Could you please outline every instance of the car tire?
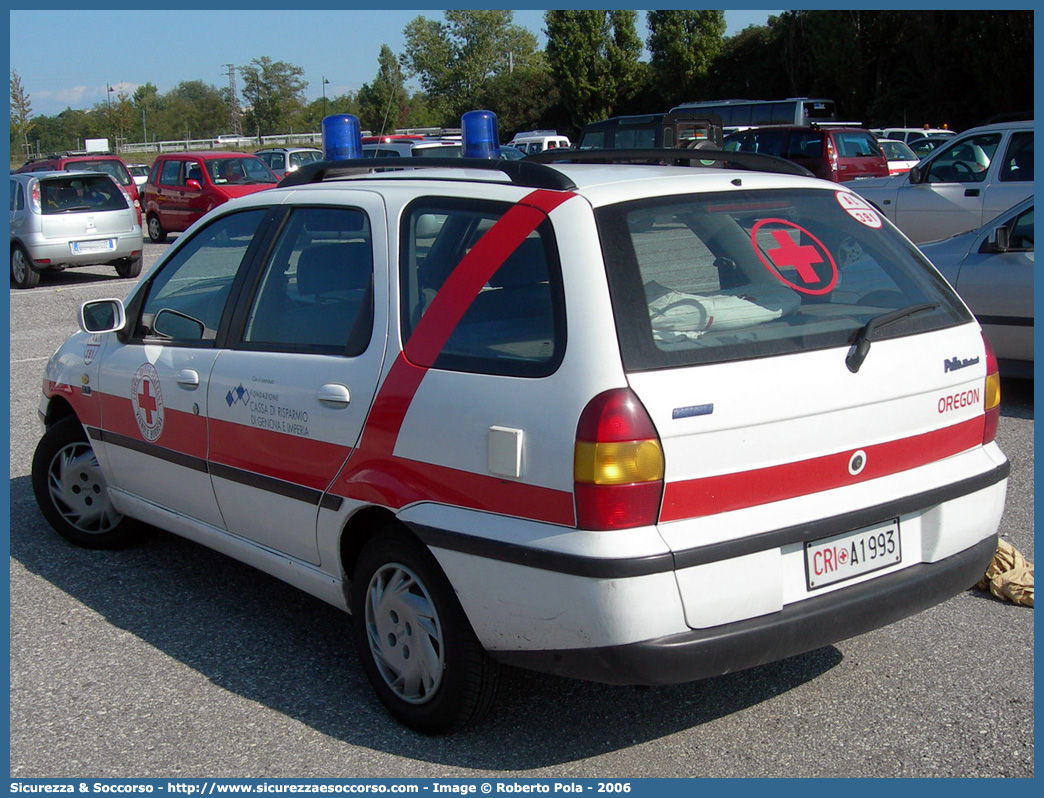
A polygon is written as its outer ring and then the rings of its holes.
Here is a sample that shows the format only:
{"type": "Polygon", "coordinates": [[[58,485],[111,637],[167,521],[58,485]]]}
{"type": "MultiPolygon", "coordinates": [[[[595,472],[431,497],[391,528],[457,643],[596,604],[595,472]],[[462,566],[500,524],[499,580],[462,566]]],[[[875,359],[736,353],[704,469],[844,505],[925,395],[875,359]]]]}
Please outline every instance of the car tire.
{"type": "Polygon", "coordinates": [[[142,255],[118,260],[114,265],[117,273],[121,278],[135,278],[139,276],[142,270],[142,255]]]}
{"type": "Polygon", "coordinates": [[[32,268],[30,259],[25,249],[19,244],[14,244],[11,248],[11,281],[18,289],[30,289],[39,285],[40,273],[32,268]]]}
{"type": "Polygon", "coordinates": [[[482,719],[494,704],[501,670],[481,646],[452,588],[432,554],[409,533],[398,527],[387,528],[365,544],[355,569],[351,592],[355,645],[369,681],[386,709],[401,723],[424,734],[443,734],[457,731],[482,719]]]}
{"type": "Polygon", "coordinates": [[[124,546],[132,540],[137,530],[133,521],[121,515],[111,503],[105,479],[84,429],[77,417],[67,416],[47,429],[37,446],[33,459],[31,472],[34,495],[43,515],[59,535],[75,545],[91,549],[112,549],[124,546]]]}
{"type": "Polygon", "coordinates": [[[147,217],[147,230],[150,241],[154,243],[164,243],[167,238],[167,231],[163,228],[157,215],[155,214],[149,214],[147,217]]]}

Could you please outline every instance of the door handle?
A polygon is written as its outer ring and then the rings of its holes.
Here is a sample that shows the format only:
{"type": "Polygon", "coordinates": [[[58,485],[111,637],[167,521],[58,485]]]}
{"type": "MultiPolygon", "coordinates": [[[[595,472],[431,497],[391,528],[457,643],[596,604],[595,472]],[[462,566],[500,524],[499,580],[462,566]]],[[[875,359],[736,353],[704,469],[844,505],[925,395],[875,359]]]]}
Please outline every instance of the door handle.
{"type": "Polygon", "coordinates": [[[980,194],[980,189],[977,188],[973,189],[966,189],[964,195],[964,196],[969,197],[978,197],[980,194]]]}
{"type": "Polygon", "coordinates": [[[200,381],[199,374],[193,369],[183,369],[178,372],[176,379],[177,384],[184,388],[192,390],[198,388],[200,381]]]}
{"type": "Polygon", "coordinates": [[[318,400],[322,403],[330,405],[345,407],[350,403],[350,393],[347,387],[342,384],[324,384],[318,391],[317,396],[318,400]]]}

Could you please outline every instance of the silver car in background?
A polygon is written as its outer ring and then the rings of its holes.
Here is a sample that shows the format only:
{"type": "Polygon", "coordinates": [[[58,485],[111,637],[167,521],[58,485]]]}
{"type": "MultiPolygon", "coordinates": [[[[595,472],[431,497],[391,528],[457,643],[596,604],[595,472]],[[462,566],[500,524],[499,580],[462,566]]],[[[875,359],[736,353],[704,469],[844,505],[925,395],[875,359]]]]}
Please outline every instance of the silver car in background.
{"type": "Polygon", "coordinates": [[[873,178],[855,181],[851,187],[880,210],[915,243],[932,241],[977,228],[1023,199],[1033,195],[1034,137],[1034,122],[1030,120],[986,125],[968,130],[933,151],[907,173],[885,178],[873,178]]]}
{"type": "Polygon", "coordinates": [[[996,352],[1002,374],[1017,377],[1033,377],[1034,292],[1034,198],[1029,197],[976,230],[921,245],[920,249],[942,273],[975,314],[996,352]]]}
{"type": "Polygon", "coordinates": [[[323,154],[321,150],[314,148],[273,147],[259,150],[253,153],[258,157],[281,179],[287,174],[294,171],[303,166],[323,159],[323,154]]]}
{"type": "Polygon", "coordinates": [[[69,267],[103,264],[113,265],[120,277],[136,277],[141,273],[143,242],[141,228],[132,198],[112,177],[104,173],[59,171],[10,174],[10,249],[11,283],[19,289],[35,288],[43,271],[59,271],[69,267]]]}

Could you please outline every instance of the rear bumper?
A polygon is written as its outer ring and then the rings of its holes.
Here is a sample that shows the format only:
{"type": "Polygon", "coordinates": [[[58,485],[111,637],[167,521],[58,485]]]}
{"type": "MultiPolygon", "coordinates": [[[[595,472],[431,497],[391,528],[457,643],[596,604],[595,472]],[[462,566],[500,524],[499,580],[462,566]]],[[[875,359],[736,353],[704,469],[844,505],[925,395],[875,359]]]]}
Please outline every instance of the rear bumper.
{"type": "Polygon", "coordinates": [[[610,684],[655,685],[682,683],[753,667],[810,651],[885,626],[940,603],[977,583],[996,553],[997,538],[994,534],[971,547],[938,562],[918,564],[839,591],[788,605],[780,612],[720,626],[619,646],[561,650],[495,651],[489,653],[504,664],[569,677],[610,684]]]}
{"type": "Polygon", "coordinates": [[[131,257],[134,252],[141,252],[143,248],[143,241],[139,228],[138,232],[121,232],[108,234],[84,235],[83,240],[110,238],[116,240],[116,248],[110,251],[86,253],[75,255],[70,251],[69,240],[55,240],[31,237],[23,241],[36,269],[45,270],[60,267],[69,267],[93,265],[107,263],[124,258],[131,257]],[[44,260],[51,261],[47,264],[38,263],[44,260]]]}

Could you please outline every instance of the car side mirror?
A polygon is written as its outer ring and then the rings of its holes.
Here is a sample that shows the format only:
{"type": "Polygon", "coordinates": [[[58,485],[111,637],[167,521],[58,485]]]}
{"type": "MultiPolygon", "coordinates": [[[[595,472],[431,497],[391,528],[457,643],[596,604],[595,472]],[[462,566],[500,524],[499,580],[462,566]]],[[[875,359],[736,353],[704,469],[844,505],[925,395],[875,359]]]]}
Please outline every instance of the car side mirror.
{"type": "Polygon", "coordinates": [[[918,184],[922,182],[922,172],[919,166],[915,165],[908,172],[910,184],[918,184]]]}
{"type": "Polygon", "coordinates": [[[1001,253],[1008,251],[1010,247],[1010,230],[1007,224],[997,228],[985,243],[984,250],[988,252],[1001,253]]]}
{"type": "Polygon", "coordinates": [[[154,318],[152,326],[154,333],[167,338],[183,340],[202,340],[204,336],[205,326],[203,322],[185,314],[165,308],[157,312],[154,318]]]}
{"type": "Polygon", "coordinates": [[[188,179],[186,182],[186,188],[197,190],[202,190],[202,185],[198,180],[192,179],[188,179]]]}
{"type": "Polygon", "coordinates": [[[120,299],[102,299],[83,303],[80,307],[78,317],[78,323],[81,330],[87,333],[96,334],[114,332],[123,329],[126,323],[126,315],[124,305],[120,299]]]}

